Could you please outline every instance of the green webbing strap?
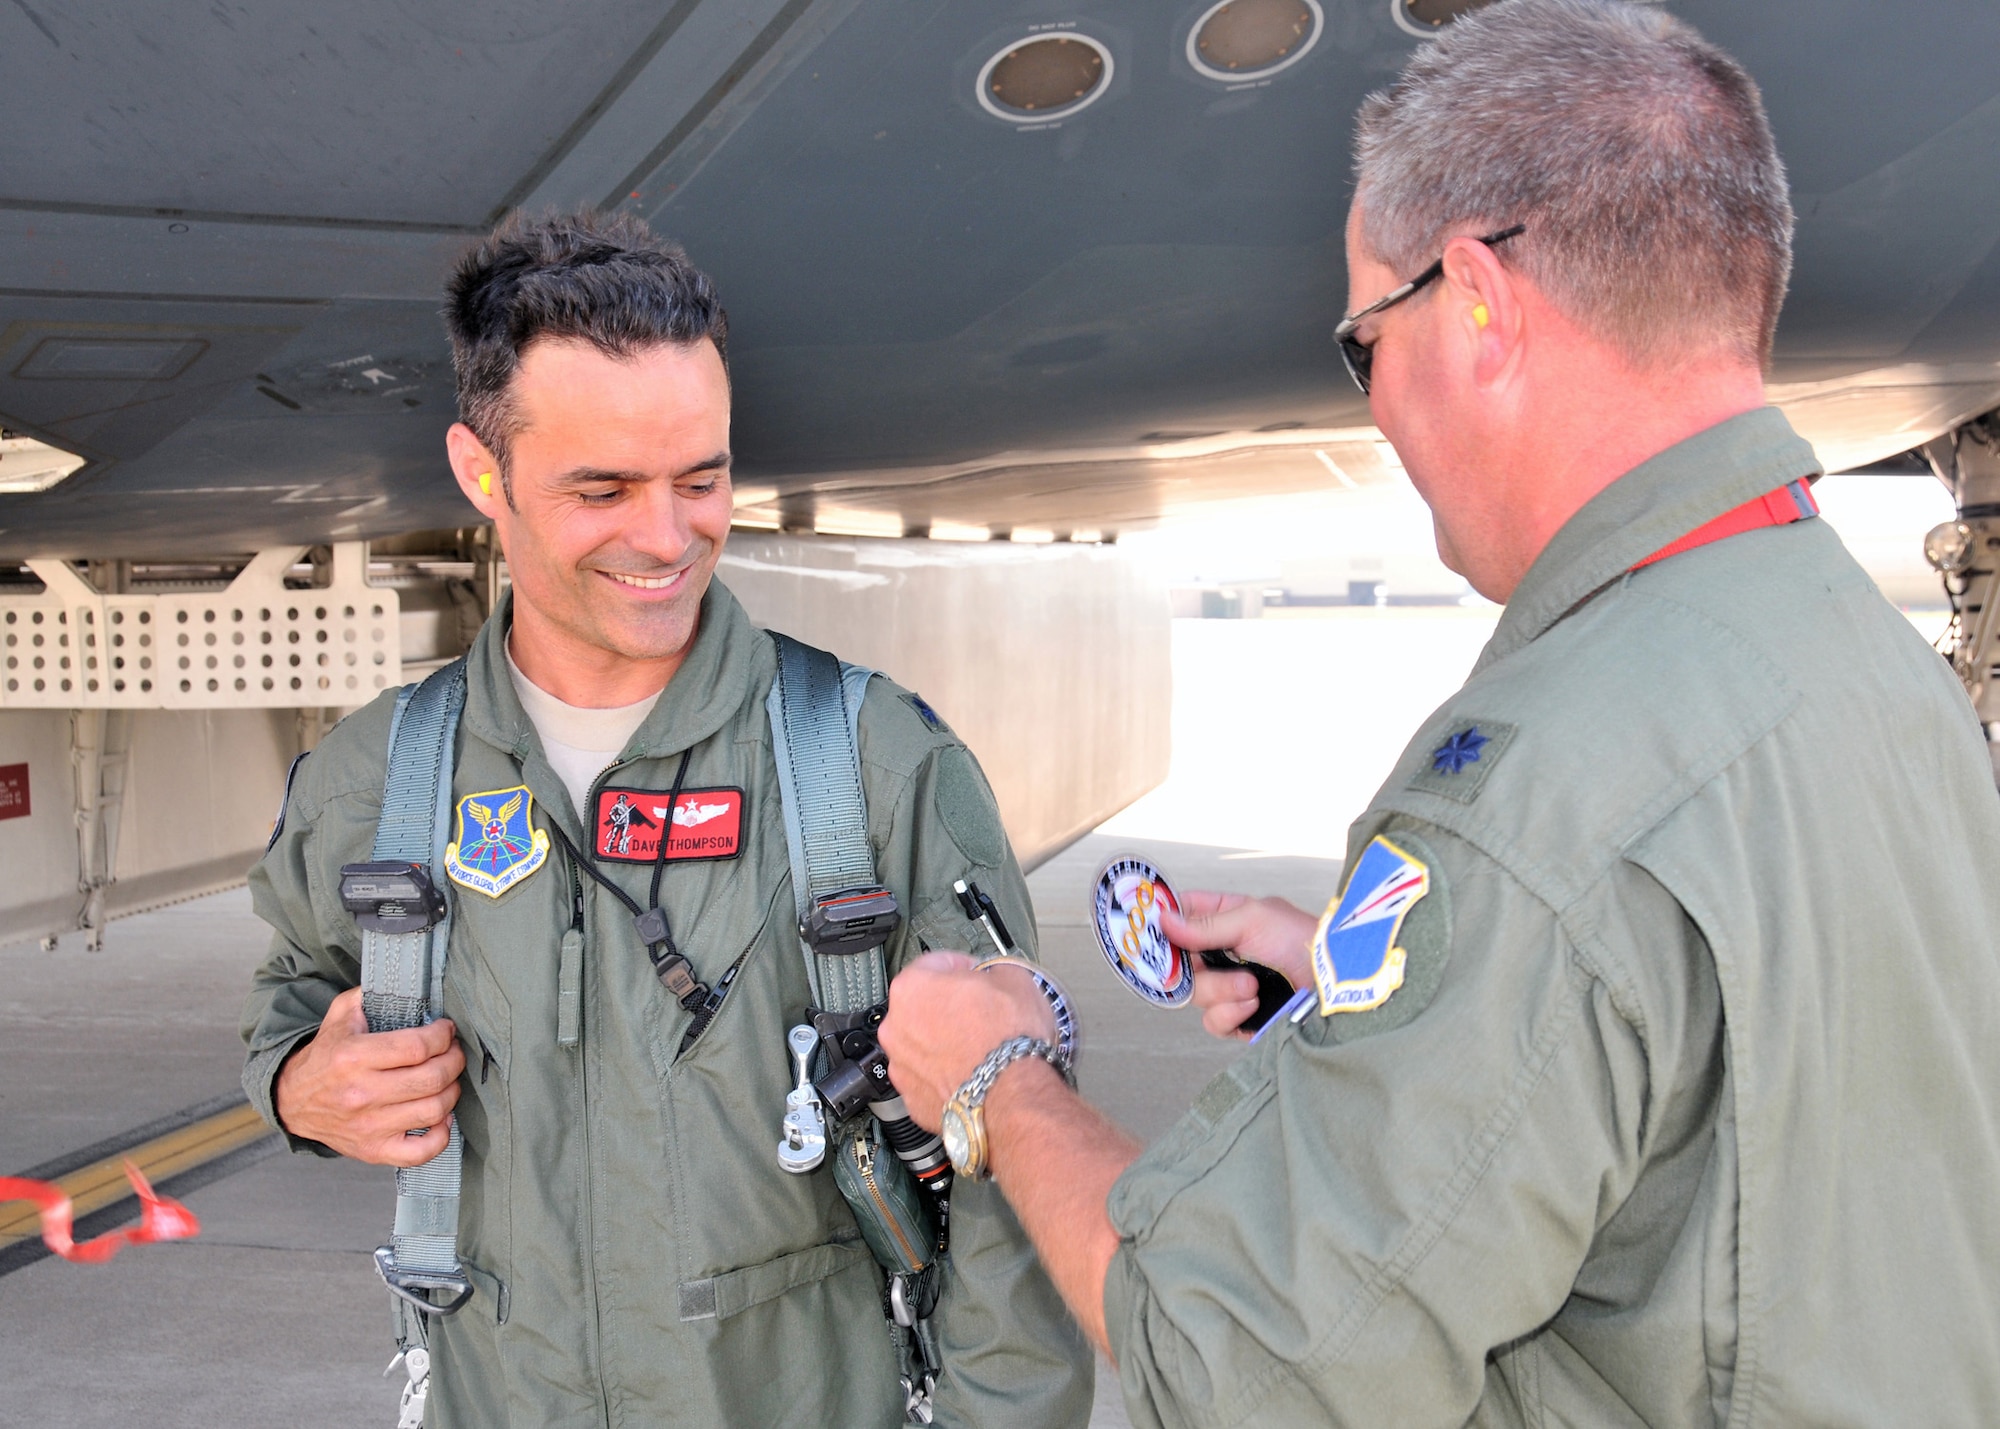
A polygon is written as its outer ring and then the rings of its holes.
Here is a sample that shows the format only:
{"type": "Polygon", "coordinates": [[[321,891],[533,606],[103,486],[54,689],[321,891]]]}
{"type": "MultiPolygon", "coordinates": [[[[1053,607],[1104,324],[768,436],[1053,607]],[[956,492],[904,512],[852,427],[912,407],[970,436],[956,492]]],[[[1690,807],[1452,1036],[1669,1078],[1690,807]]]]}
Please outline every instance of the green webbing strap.
{"type": "MultiPolygon", "coordinates": [[[[771,631],[778,652],[779,672],[767,699],[798,918],[801,924],[816,897],[876,882],[858,754],[858,714],[872,671],[843,664],[830,654],[771,631]]],[[[873,1008],[887,999],[886,963],[882,947],[856,954],[819,956],[800,939],[809,982],[817,1007],[836,1014],[873,1008]]]]}
{"type": "MultiPolygon", "coordinates": [[[[372,860],[426,864],[434,887],[445,889],[444,853],[451,833],[451,786],[455,733],[465,698],[465,662],[461,659],[433,673],[420,685],[402,690],[391,726],[386,780],[372,860]]],[[[427,929],[401,935],[362,930],[362,1006],[371,1032],[419,1026],[434,1019],[442,1005],[442,989],[451,923],[448,898],[444,919],[427,929]]],[[[450,1118],[447,1148],[423,1166],[399,1169],[392,1255],[396,1271],[455,1276],[460,1269],[456,1248],[463,1143],[454,1117],[450,1118]]]]}
{"type": "MultiPolygon", "coordinates": [[[[872,672],[773,631],[779,672],[767,700],[798,919],[802,925],[816,897],[876,883],[858,749],[858,718],[872,672]]],[[[938,1344],[930,1316],[939,1270],[935,1260],[916,1275],[888,1266],[888,1304],[912,1306],[908,1313],[891,1308],[888,1327],[898,1360],[908,1425],[929,1425],[939,1363],[938,1344]]],[[[880,945],[858,954],[816,955],[801,933],[800,943],[816,1007],[834,1014],[862,1012],[887,1003],[886,949],[880,945]]],[[[878,1162],[883,1175],[908,1177],[900,1162],[885,1153],[878,1162]]],[[[870,1213],[857,1203],[857,1217],[870,1213]]]]}

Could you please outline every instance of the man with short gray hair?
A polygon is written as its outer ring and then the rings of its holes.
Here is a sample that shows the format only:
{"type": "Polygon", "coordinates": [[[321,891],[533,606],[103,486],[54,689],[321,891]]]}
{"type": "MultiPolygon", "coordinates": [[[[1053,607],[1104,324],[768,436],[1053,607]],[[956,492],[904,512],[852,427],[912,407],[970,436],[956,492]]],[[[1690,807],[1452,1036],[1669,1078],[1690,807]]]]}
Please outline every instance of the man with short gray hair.
{"type": "MultiPolygon", "coordinates": [[[[1818,461],[1764,397],[1762,375],[1789,266],[1790,207],[1757,89],[1737,64],[1662,10],[1601,0],[1506,0],[1456,23],[1363,109],[1348,245],[1351,313],[1335,330],[1350,371],[1434,514],[1441,555],[1506,611],[1469,681],[1420,730],[1350,834],[1344,884],[1319,918],[1279,900],[1189,892],[1161,928],[1182,948],[1228,948],[1284,971],[1300,990],[1165,1139],[1143,1154],[1038,1060],[994,1061],[1048,1024],[1036,1000],[934,952],[900,975],[882,1033],[900,1090],[926,1126],[950,1113],[1019,1213],[1059,1289],[1118,1367],[1134,1424],[1992,1424],[2000,1419],[2000,953],[2000,806],[1973,711],[1947,670],[1818,519],[1809,488],[1818,461]]],[[[1207,1027],[1232,1036],[1258,1004],[1248,972],[1197,971],[1207,1027]]]]}

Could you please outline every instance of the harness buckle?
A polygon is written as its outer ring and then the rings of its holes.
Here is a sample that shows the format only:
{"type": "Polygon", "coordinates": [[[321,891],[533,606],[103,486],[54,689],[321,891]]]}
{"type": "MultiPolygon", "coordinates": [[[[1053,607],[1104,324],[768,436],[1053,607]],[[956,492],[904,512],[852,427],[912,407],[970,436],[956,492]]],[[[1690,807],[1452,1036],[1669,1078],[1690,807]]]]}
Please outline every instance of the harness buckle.
{"type": "Polygon", "coordinates": [[[884,944],[902,923],[897,896],[888,888],[879,884],[848,888],[816,897],[799,926],[800,937],[815,954],[824,956],[859,954],[884,944]]]}
{"type": "Polygon", "coordinates": [[[350,863],[341,868],[339,894],[343,908],[355,916],[357,924],[365,931],[386,934],[405,934],[426,930],[444,919],[447,909],[443,894],[434,886],[424,865],[405,861],[350,863]]]}
{"type": "Polygon", "coordinates": [[[475,1289],[467,1277],[457,1273],[409,1271],[397,1268],[393,1245],[383,1245],[374,1252],[375,1268],[391,1292],[426,1315],[444,1316],[457,1312],[471,1297],[475,1289]],[[432,1291],[444,1291],[452,1296],[441,1304],[429,1298],[432,1291]]]}

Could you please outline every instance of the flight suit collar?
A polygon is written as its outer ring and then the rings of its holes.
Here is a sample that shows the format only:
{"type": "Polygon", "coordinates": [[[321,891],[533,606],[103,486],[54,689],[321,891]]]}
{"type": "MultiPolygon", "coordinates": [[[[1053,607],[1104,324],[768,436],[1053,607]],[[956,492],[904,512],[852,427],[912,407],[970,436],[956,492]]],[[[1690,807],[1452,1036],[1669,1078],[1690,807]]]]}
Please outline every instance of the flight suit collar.
{"type": "MultiPolygon", "coordinates": [[[[629,740],[618,762],[675,755],[721,731],[776,669],[771,644],[719,579],[712,579],[703,599],[696,637],[687,656],[646,719],[629,740]]],[[[505,640],[511,624],[512,594],[510,590],[482,629],[467,656],[467,699],[462,721],[467,731],[526,764],[532,756],[541,763],[539,739],[508,674],[505,640]]]]}
{"type": "Polygon", "coordinates": [[[1541,552],[1506,606],[1494,636],[1479,659],[1475,673],[1538,638],[1582,602],[1667,545],[1749,500],[1822,470],[1811,445],[1795,433],[1780,409],[1765,407],[1730,418],[1672,446],[1624,474],[1575,513],[1541,552]]]}

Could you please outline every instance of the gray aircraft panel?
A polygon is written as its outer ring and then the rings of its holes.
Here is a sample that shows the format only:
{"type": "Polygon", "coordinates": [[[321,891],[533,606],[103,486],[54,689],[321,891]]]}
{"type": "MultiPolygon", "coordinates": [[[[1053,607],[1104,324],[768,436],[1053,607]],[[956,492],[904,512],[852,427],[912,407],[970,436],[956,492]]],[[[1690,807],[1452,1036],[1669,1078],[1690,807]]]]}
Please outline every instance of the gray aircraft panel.
{"type": "Polygon", "coordinates": [[[0,81],[9,111],[32,116],[36,141],[0,150],[0,194],[16,200],[481,226],[658,23],[660,6],[640,0],[344,0],[339,4],[138,6],[127,0],[35,0],[0,8],[0,81]]]}
{"type": "MultiPolygon", "coordinates": [[[[1365,429],[1367,406],[1345,381],[1326,333],[1342,307],[1351,114],[1418,44],[1381,0],[1322,0],[1324,26],[1308,54],[1262,84],[1239,86],[1198,75],[1185,54],[1203,5],[1094,0],[1077,11],[866,0],[685,0],[559,7],[371,0],[349,6],[162,13],[117,0],[0,6],[0,114],[16,142],[0,160],[0,424],[78,451],[89,464],[52,493],[0,496],[0,560],[30,554],[200,554],[468,521],[440,459],[451,403],[437,295],[450,261],[509,199],[611,201],[644,214],[716,275],[731,311],[741,478],[783,492],[819,485],[866,509],[1003,526],[1130,525],[1201,493],[1260,490],[1270,463],[1191,480],[1150,448],[1211,433],[1365,429]],[[1013,123],[982,108],[974,93],[983,62],[1034,32],[1093,40],[1115,61],[1100,98],[1058,125],[1013,123]]],[[[1671,6],[1743,58],[1762,81],[1799,207],[1798,261],[1772,376],[1816,412],[1839,410],[1843,453],[1877,458],[1919,439],[1908,413],[1947,413],[2000,380],[2000,174],[1989,160],[2000,144],[2000,9],[1963,0],[1888,9],[1852,0],[1795,8],[1678,0],[1671,6]]]]}

